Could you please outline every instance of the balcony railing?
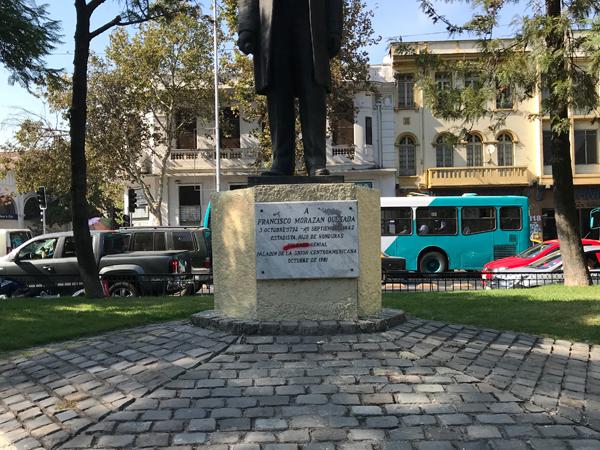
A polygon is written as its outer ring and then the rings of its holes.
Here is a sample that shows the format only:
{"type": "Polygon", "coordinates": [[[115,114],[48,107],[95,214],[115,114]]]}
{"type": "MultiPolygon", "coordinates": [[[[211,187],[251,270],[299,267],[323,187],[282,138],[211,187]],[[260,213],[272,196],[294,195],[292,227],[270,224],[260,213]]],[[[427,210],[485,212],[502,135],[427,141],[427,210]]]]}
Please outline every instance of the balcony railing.
{"type": "Polygon", "coordinates": [[[443,187],[472,186],[491,185],[529,185],[531,182],[531,175],[527,167],[509,166],[501,167],[460,167],[434,168],[428,169],[428,183],[428,188],[443,187]]]}
{"type": "MultiPolygon", "coordinates": [[[[169,170],[180,171],[214,169],[215,165],[215,150],[211,148],[205,149],[179,149],[171,152],[169,170]]],[[[366,146],[363,148],[349,145],[339,146],[328,146],[327,151],[327,165],[346,164],[361,164],[366,163],[373,164],[374,158],[372,146],[366,146]]],[[[255,148],[245,148],[239,149],[227,148],[221,150],[221,160],[222,168],[240,169],[251,168],[255,162],[259,151],[255,148]]]]}
{"type": "Polygon", "coordinates": [[[328,165],[345,164],[374,164],[374,158],[373,147],[369,145],[362,147],[358,147],[354,145],[332,145],[327,147],[328,165]]]}
{"type": "MultiPolygon", "coordinates": [[[[192,170],[213,169],[215,166],[215,149],[196,149],[194,150],[173,150],[170,156],[170,170],[192,170]]],[[[245,148],[241,149],[222,149],[220,153],[222,168],[235,168],[237,169],[250,167],[255,162],[257,154],[257,150],[253,148],[245,148]]]]}
{"type": "Polygon", "coordinates": [[[354,145],[346,146],[340,146],[336,145],[331,147],[331,151],[332,157],[341,157],[351,161],[354,160],[355,156],[356,149],[354,145]]]}

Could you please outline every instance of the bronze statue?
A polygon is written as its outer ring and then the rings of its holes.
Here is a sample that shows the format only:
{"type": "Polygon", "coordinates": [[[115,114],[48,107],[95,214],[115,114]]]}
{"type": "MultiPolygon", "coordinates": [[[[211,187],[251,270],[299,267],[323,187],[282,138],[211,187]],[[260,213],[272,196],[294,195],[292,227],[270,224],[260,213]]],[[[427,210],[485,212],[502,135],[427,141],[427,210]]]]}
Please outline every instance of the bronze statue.
{"type": "Polygon", "coordinates": [[[295,175],[295,118],[294,99],[298,97],[305,165],[309,175],[329,175],[326,165],[326,95],[330,90],[330,60],[340,52],[343,16],[343,0],[239,0],[238,45],[245,54],[254,54],[255,87],[258,94],[266,95],[272,143],[273,157],[272,168],[262,175],[295,175]]]}

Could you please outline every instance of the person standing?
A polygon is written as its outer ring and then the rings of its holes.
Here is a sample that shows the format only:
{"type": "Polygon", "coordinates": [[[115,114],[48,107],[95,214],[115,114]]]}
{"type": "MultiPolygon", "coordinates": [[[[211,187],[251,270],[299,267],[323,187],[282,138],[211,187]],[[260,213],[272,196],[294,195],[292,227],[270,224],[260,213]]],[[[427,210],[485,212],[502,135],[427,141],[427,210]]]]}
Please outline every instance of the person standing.
{"type": "Polygon", "coordinates": [[[273,159],[271,169],[262,175],[295,175],[295,98],[299,99],[299,109],[306,169],[310,176],[329,175],[326,165],[326,96],[330,89],[330,60],[340,52],[343,20],[343,0],[239,0],[238,29],[238,46],[244,54],[253,54],[255,84],[256,92],[267,97],[267,105],[271,135],[273,159]]]}

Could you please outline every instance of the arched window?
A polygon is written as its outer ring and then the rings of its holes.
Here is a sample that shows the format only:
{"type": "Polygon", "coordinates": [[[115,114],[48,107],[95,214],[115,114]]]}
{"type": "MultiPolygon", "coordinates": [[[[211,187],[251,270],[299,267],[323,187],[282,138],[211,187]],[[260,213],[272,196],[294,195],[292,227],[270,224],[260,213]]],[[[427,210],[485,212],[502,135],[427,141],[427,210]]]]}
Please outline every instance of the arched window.
{"type": "Polygon", "coordinates": [[[35,197],[31,197],[25,202],[24,209],[24,220],[40,220],[40,210],[37,198],[35,197]]]}
{"type": "Polygon", "coordinates": [[[511,166],[514,164],[513,147],[513,141],[512,137],[507,133],[502,133],[498,138],[497,148],[498,156],[498,166],[511,166]]]}
{"type": "Polygon", "coordinates": [[[453,145],[448,142],[443,135],[439,136],[436,142],[436,167],[453,167],[453,153],[454,149],[453,145]]]}
{"type": "Polygon", "coordinates": [[[399,144],[399,176],[411,176],[416,175],[416,147],[415,142],[413,138],[409,136],[405,136],[400,139],[399,144]]]}
{"type": "Polygon", "coordinates": [[[474,134],[469,134],[467,137],[467,166],[475,167],[479,167],[483,165],[483,151],[482,140],[478,135],[474,134]]]}
{"type": "Polygon", "coordinates": [[[14,220],[18,218],[15,207],[13,199],[10,195],[0,195],[0,219],[14,220]]]}

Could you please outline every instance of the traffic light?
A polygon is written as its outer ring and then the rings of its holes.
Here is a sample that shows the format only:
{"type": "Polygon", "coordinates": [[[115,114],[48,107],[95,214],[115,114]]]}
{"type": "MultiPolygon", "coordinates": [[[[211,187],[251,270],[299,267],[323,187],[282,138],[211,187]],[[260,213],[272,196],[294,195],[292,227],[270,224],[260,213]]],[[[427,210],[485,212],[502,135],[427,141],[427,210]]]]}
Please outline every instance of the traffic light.
{"type": "Polygon", "coordinates": [[[136,211],[137,205],[137,195],[135,190],[133,189],[129,189],[128,192],[128,211],[132,213],[136,211]]]}
{"type": "Polygon", "coordinates": [[[36,192],[39,206],[41,210],[45,210],[47,207],[46,195],[46,191],[44,186],[41,186],[36,192]]]}

